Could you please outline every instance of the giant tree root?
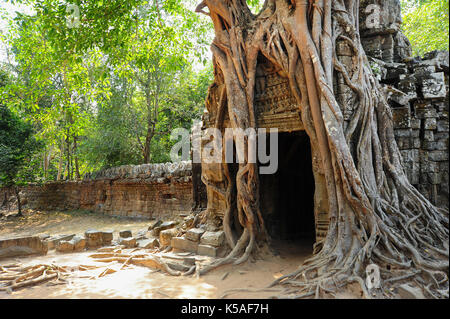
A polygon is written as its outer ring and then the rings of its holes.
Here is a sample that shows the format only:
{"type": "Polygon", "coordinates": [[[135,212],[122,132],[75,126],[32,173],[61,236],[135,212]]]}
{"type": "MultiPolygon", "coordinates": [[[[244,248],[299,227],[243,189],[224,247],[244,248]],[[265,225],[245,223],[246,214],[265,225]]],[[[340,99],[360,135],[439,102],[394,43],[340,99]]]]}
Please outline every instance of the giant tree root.
{"type": "Polygon", "coordinates": [[[0,291],[12,292],[22,288],[35,286],[48,281],[57,280],[62,280],[62,273],[67,272],[65,268],[54,265],[36,265],[32,266],[20,268],[20,266],[16,267],[2,267],[2,271],[0,273],[0,291]]]}
{"type": "Polygon", "coordinates": [[[184,272],[178,271],[171,269],[169,265],[160,258],[159,257],[147,254],[145,255],[141,254],[137,255],[115,254],[102,254],[101,253],[102,257],[98,256],[101,254],[92,255],[97,258],[93,259],[97,262],[103,262],[107,263],[116,262],[122,263],[122,267],[127,264],[131,264],[159,270],[163,271],[170,275],[175,276],[185,276],[193,274],[196,266],[192,266],[188,271],[184,272]]]}

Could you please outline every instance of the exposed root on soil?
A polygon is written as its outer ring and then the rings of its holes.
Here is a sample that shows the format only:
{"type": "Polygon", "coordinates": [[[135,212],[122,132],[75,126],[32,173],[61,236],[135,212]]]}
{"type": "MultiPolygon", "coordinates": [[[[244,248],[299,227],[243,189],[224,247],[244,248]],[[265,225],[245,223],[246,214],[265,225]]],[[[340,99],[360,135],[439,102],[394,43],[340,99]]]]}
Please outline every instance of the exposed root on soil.
{"type": "Polygon", "coordinates": [[[65,282],[64,274],[68,272],[67,268],[54,265],[45,265],[41,264],[27,267],[22,267],[19,263],[14,265],[6,266],[2,266],[0,270],[0,291],[4,291],[11,293],[22,288],[31,287],[47,282],[55,280],[57,282],[65,282]]]}

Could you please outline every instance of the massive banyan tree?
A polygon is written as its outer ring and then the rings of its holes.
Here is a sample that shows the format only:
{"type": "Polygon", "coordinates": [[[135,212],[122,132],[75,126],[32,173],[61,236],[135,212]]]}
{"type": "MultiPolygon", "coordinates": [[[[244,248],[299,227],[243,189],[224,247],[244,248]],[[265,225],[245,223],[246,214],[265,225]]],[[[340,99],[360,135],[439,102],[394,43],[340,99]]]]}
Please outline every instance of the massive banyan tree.
{"type": "MultiPolygon", "coordinates": [[[[245,129],[256,128],[255,105],[255,84],[259,54],[269,61],[288,78],[290,88],[296,100],[306,132],[309,137],[313,156],[319,158],[320,169],[323,173],[325,190],[322,194],[328,201],[329,227],[326,237],[311,257],[293,273],[280,278],[274,283],[298,287],[297,297],[314,294],[321,290],[332,291],[351,282],[358,282],[367,295],[363,278],[367,265],[374,263],[391,271],[381,274],[386,283],[408,278],[415,281],[432,297],[448,296],[448,234],[448,212],[435,207],[409,183],[402,166],[402,159],[394,137],[392,112],[380,85],[372,71],[362,46],[359,31],[359,0],[266,0],[260,12],[256,15],[251,12],[245,0],[204,0],[197,8],[197,12],[207,14],[214,24],[215,37],[211,46],[215,71],[215,86],[224,87],[220,95],[219,108],[227,109],[231,127],[245,129]],[[351,101],[354,112],[350,121],[344,122],[342,108],[337,101],[333,82],[339,74],[356,97],[351,101]],[[351,48],[352,58],[344,63],[336,53],[337,42],[344,43],[351,48]]],[[[236,185],[233,193],[230,186],[223,192],[229,207],[237,204],[237,219],[244,230],[238,239],[230,229],[233,210],[227,209],[223,221],[223,227],[232,250],[228,256],[201,270],[205,272],[222,264],[233,262],[237,264],[244,262],[268,240],[260,208],[258,166],[246,157],[240,164],[235,179],[225,163],[222,168],[229,185],[236,185]]],[[[224,115],[216,117],[215,127],[222,129],[224,115]]]]}

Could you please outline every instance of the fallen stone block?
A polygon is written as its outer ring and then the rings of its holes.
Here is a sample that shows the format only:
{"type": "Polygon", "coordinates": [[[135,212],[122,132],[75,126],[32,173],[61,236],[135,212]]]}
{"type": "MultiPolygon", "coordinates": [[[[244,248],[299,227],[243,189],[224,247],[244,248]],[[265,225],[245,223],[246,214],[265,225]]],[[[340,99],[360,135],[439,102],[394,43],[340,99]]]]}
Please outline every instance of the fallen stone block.
{"type": "Polygon", "coordinates": [[[48,250],[48,246],[47,242],[43,241],[39,236],[28,236],[26,237],[15,237],[7,239],[0,239],[0,259],[2,258],[17,257],[31,255],[43,255],[47,254],[48,250]]]}
{"type": "Polygon", "coordinates": [[[160,225],[161,226],[155,227],[152,231],[152,235],[156,237],[158,237],[161,231],[169,229],[174,228],[178,223],[174,221],[168,221],[170,222],[165,222],[160,225]]]}
{"type": "Polygon", "coordinates": [[[218,247],[222,246],[225,241],[225,235],[223,231],[212,232],[206,231],[202,236],[200,242],[200,244],[205,245],[209,245],[211,246],[218,247]]]}
{"type": "Polygon", "coordinates": [[[138,247],[145,249],[151,249],[155,248],[160,247],[160,245],[158,239],[154,238],[152,239],[148,239],[138,240],[137,243],[138,247]]]}
{"type": "Polygon", "coordinates": [[[56,251],[60,252],[65,253],[73,252],[74,250],[74,245],[72,242],[68,241],[60,241],[56,246],[56,251]]]}
{"type": "Polygon", "coordinates": [[[72,244],[73,244],[73,249],[75,252],[79,252],[85,250],[86,248],[86,240],[84,237],[80,236],[77,235],[68,242],[72,244]]]}
{"type": "Polygon", "coordinates": [[[170,229],[164,230],[160,232],[159,240],[161,247],[165,247],[170,246],[172,238],[177,236],[178,234],[178,229],[174,228],[170,229]]]}
{"type": "Polygon", "coordinates": [[[137,240],[147,239],[147,232],[148,234],[147,230],[142,230],[138,232],[136,236],[137,240]]]}
{"type": "Polygon", "coordinates": [[[199,242],[199,241],[201,237],[205,232],[205,230],[198,228],[195,228],[188,230],[185,235],[185,238],[191,240],[195,242],[199,242]]]}
{"type": "Polygon", "coordinates": [[[208,245],[200,245],[198,246],[198,250],[197,252],[199,255],[213,257],[217,257],[218,252],[218,248],[208,245]]]}
{"type": "Polygon", "coordinates": [[[102,232],[102,245],[107,245],[111,244],[111,243],[113,239],[113,231],[106,231],[102,232]]]}
{"type": "Polygon", "coordinates": [[[132,232],[128,230],[124,230],[126,231],[121,231],[119,234],[120,237],[123,238],[128,238],[132,237],[132,232]]]}
{"type": "Polygon", "coordinates": [[[131,237],[129,238],[122,238],[119,240],[119,244],[122,245],[123,245],[127,248],[135,248],[137,246],[137,242],[136,238],[131,237]]]}
{"type": "Polygon", "coordinates": [[[171,244],[172,248],[184,251],[188,251],[190,252],[197,253],[198,245],[198,243],[188,240],[182,237],[173,237],[171,241],[171,244]]]}
{"type": "Polygon", "coordinates": [[[59,242],[62,241],[70,241],[75,235],[76,234],[72,234],[70,235],[61,235],[53,236],[49,238],[45,239],[46,244],[47,243],[49,251],[50,250],[55,249],[59,242]]]}
{"type": "Polygon", "coordinates": [[[51,236],[47,234],[43,234],[39,235],[39,238],[42,238],[40,239],[44,241],[51,238],[51,236]]]}
{"type": "Polygon", "coordinates": [[[95,230],[89,230],[85,232],[85,237],[87,242],[87,246],[90,248],[97,248],[103,245],[103,233],[99,231],[95,230]]]}
{"type": "Polygon", "coordinates": [[[189,270],[191,268],[187,265],[181,264],[182,263],[172,262],[168,262],[167,265],[172,269],[178,271],[185,272],[189,270]]]}
{"type": "Polygon", "coordinates": [[[157,227],[158,227],[163,223],[162,220],[157,220],[155,223],[149,226],[148,231],[150,231],[157,227]]]}

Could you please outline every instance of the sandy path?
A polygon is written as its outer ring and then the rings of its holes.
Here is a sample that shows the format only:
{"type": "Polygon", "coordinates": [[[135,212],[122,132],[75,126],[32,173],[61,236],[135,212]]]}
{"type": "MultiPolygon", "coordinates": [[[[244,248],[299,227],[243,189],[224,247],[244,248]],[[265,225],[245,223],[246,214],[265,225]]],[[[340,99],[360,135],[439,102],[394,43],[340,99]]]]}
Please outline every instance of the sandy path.
{"type": "MultiPolygon", "coordinates": [[[[103,269],[98,269],[88,272],[75,272],[73,277],[69,284],[54,286],[49,286],[45,284],[35,287],[20,290],[11,294],[0,292],[0,298],[43,298],[47,299],[56,298],[173,298],[219,298],[227,290],[237,288],[261,288],[265,287],[278,277],[294,271],[311,252],[311,242],[303,244],[284,242],[282,246],[275,246],[280,254],[279,256],[268,256],[261,260],[251,262],[238,266],[227,265],[219,268],[198,279],[194,276],[182,277],[174,277],[142,267],[130,266],[113,274],[96,279],[89,278],[98,275],[103,269]]],[[[73,213],[42,213],[32,214],[20,220],[14,221],[0,222],[0,238],[14,235],[37,234],[64,234],[81,233],[90,228],[101,230],[113,230],[117,231],[128,229],[134,232],[148,228],[149,221],[138,221],[119,219],[91,213],[77,212],[73,213]]],[[[92,252],[68,254],[61,254],[51,250],[48,255],[44,256],[4,260],[0,261],[0,265],[18,261],[24,265],[35,264],[55,264],[67,266],[88,265],[98,265],[88,257],[92,252]]],[[[277,294],[275,292],[260,292],[256,293],[240,292],[231,294],[228,298],[267,298],[277,294]]]]}

